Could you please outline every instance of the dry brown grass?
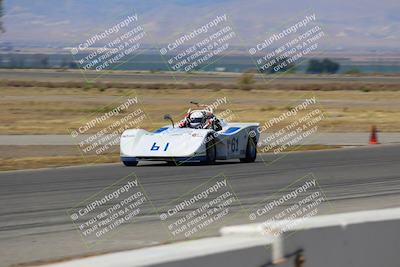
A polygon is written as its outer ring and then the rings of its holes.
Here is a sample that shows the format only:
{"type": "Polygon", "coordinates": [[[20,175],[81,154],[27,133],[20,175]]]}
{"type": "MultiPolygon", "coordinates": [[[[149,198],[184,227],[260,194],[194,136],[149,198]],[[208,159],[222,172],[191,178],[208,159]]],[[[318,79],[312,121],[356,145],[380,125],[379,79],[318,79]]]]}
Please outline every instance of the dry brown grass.
{"type": "Polygon", "coordinates": [[[115,91],[115,89],[125,89],[136,90],[140,89],[161,90],[171,89],[176,90],[194,90],[192,89],[212,90],[231,89],[248,91],[251,90],[286,90],[290,91],[294,90],[299,91],[333,91],[352,90],[365,92],[390,91],[400,91],[399,84],[387,82],[362,82],[340,81],[340,77],[334,82],[327,82],[323,81],[319,82],[289,83],[285,82],[283,83],[279,80],[275,81],[274,78],[268,77],[262,82],[255,82],[252,77],[253,74],[245,73],[243,77],[239,78],[237,83],[213,83],[201,82],[197,83],[189,82],[165,82],[161,83],[147,82],[111,82],[103,81],[93,82],[71,81],[53,81],[49,82],[39,81],[11,80],[0,80],[0,88],[5,88],[9,87],[16,88],[36,88],[59,89],[79,89],[91,93],[96,90],[101,92],[110,91],[115,91]]]}
{"type": "Polygon", "coordinates": [[[119,162],[119,158],[118,147],[114,147],[111,152],[101,155],[94,155],[94,153],[86,155],[82,155],[77,146],[59,145],[29,145],[25,146],[15,145],[2,145],[0,148],[0,171],[24,169],[34,169],[48,167],[57,167],[77,165],[87,164],[110,163],[119,162]]]}
{"type": "Polygon", "coordinates": [[[96,156],[89,156],[85,157],[79,156],[73,156],[39,157],[28,157],[12,159],[1,159],[0,171],[12,170],[27,169],[33,169],[49,167],[57,167],[77,165],[88,164],[108,163],[112,163],[119,162],[119,155],[111,155],[107,157],[102,157],[100,161],[96,156]]]}
{"type": "MultiPolygon", "coordinates": [[[[230,109],[235,115],[234,121],[252,121],[263,122],[291,108],[301,99],[315,96],[325,114],[325,118],[319,125],[319,131],[368,131],[372,124],[376,124],[381,131],[400,131],[399,116],[400,118],[400,97],[399,84],[363,84],[350,83],[330,84],[323,83],[314,85],[310,84],[277,84],[255,85],[249,86],[261,86],[257,89],[239,90],[236,84],[172,84],[142,84],[138,85],[126,84],[121,84],[121,88],[114,88],[119,85],[106,85],[106,90],[100,90],[102,85],[95,85],[87,88],[74,82],[58,83],[43,83],[37,82],[29,85],[22,81],[3,81],[0,87],[0,134],[69,134],[71,129],[75,129],[90,120],[110,110],[131,96],[139,96],[140,108],[146,113],[147,118],[140,127],[154,129],[167,123],[161,119],[164,113],[171,113],[177,121],[187,110],[189,101],[194,100],[207,104],[213,102],[218,98],[227,97],[228,105],[223,105],[220,110],[230,109]],[[370,87],[369,91],[363,90],[370,87]]],[[[111,124],[122,117],[125,113],[109,120],[106,124],[111,124]]],[[[101,130],[106,125],[98,125],[90,130],[93,132],[101,130]]]]}

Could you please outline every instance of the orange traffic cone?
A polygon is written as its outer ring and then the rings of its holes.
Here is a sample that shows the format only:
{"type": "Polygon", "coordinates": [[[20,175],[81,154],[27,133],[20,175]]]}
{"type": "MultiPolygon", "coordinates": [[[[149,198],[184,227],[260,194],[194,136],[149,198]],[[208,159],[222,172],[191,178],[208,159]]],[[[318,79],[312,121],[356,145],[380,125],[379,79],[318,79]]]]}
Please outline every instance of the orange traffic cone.
{"type": "Polygon", "coordinates": [[[371,129],[371,133],[369,141],[369,144],[379,144],[378,141],[377,135],[377,131],[376,126],[372,126],[371,129]]]}

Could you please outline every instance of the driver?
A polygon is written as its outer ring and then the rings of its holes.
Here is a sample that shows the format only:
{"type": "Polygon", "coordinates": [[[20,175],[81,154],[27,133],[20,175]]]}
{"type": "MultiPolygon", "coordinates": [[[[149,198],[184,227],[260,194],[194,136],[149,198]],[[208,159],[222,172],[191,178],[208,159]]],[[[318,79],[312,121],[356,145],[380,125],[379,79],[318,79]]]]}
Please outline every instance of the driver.
{"type": "Polygon", "coordinates": [[[216,131],[218,131],[222,129],[222,128],[219,121],[212,112],[205,110],[195,110],[193,111],[189,110],[182,121],[178,124],[179,128],[185,128],[185,127],[197,129],[212,129],[216,131]]]}

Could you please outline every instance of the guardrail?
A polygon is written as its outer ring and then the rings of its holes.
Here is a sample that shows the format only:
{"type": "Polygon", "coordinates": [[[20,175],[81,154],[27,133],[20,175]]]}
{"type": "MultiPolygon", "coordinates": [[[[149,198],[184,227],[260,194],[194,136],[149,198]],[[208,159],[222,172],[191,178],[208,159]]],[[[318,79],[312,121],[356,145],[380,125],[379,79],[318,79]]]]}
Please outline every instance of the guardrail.
{"type": "Polygon", "coordinates": [[[154,247],[102,255],[47,265],[54,267],[104,267],[108,266],[129,267],[135,266],[180,267],[186,266],[195,267],[205,266],[256,267],[278,266],[337,267],[355,266],[370,267],[382,266],[389,267],[400,267],[400,208],[366,211],[320,216],[299,221],[294,223],[295,227],[281,233],[278,225],[283,224],[268,225],[269,229],[274,229],[276,236],[266,231],[266,225],[258,223],[254,224],[225,227],[220,230],[221,236],[177,243],[154,247]]]}

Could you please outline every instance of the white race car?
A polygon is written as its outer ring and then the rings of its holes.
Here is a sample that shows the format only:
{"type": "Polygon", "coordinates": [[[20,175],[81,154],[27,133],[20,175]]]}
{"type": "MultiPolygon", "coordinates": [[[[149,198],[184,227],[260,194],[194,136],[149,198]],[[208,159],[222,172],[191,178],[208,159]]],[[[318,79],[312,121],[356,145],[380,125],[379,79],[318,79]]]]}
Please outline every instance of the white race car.
{"type": "Polygon", "coordinates": [[[184,162],[199,161],[208,164],[213,164],[217,160],[240,159],[241,162],[254,162],[257,154],[257,144],[259,137],[259,132],[256,130],[260,123],[226,123],[221,119],[217,119],[218,123],[217,129],[210,128],[206,129],[200,128],[181,127],[181,125],[175,125],[170,115],[165,115],[163,118],[171,120],[171,124],[160,128],[152,132],[141,129],[129,129],[124,131],[121,137],[120,144],[120,157],[124,165],[129,166],[136,166],[141,160],[166,161],[171,164],[179,164],[184,162]]]}

